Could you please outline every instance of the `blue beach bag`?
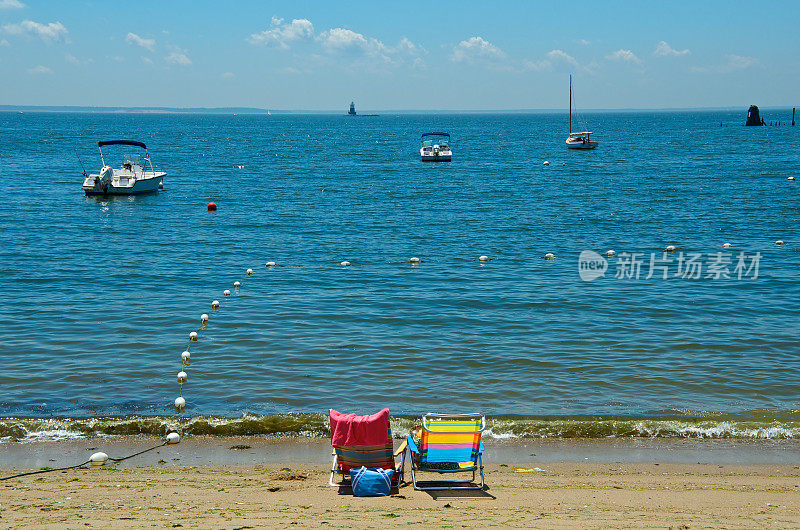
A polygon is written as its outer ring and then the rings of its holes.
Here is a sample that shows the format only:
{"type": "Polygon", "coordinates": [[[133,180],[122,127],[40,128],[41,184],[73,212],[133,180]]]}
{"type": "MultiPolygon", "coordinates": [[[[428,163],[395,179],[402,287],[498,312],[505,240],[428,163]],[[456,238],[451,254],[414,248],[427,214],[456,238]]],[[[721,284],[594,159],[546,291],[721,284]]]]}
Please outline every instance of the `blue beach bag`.
{"type": "Polygon", "coordinates": [[[351,483],[354,496],[360,497],[375,496],[386,496],[390,493],[392,478],[395,471],[379,468],[367,468],[363,465],[360,469],[350,469],[351,483]]]}

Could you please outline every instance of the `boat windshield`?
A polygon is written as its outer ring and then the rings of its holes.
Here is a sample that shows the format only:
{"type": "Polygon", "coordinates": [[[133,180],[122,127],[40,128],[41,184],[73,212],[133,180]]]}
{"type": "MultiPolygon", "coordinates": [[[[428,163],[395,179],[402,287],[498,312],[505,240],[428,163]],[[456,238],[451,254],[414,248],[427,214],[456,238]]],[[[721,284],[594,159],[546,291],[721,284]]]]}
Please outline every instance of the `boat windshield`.
{"type": "Polygon", "coordinates": [[[422,143],[422,147],[432,147],[433,145],[433,140],[424,140],[422,143]]]}
{"type": "Polygon", "coordinates": [[[141,155],[137,154],[127,154],[123,156],[123,168],[129,169],[133,166],[143,167],[141,155]]]}

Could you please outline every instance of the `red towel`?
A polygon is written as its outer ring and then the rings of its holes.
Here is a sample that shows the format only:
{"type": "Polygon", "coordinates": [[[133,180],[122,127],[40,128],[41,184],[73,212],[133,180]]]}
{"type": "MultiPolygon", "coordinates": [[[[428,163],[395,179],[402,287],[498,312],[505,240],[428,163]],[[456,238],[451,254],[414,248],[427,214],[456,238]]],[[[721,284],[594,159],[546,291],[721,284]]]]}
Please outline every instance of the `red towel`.
{"type": "Polygon", "coordinates": [[[330,413],[331,443],[333,447],[350,446],[375,446],[391,442],[389,435],[389,411],[387,407],[377,413],[372,415],[359,416],[355,414],[343,414],[331,409],[330,413]]]}

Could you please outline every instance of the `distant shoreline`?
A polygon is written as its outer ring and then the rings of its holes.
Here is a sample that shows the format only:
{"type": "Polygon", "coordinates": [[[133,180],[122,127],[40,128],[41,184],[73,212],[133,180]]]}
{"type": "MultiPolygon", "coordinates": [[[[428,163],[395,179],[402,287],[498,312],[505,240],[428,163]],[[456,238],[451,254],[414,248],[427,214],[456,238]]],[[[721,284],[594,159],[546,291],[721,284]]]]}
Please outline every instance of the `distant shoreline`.
{"type": "MultiPolygon", "coordinates": [[[[251,115],[342,115],[342,110],[314,110],[292,109],[278,110],[247,107],[124,107],[60,106],[14,105],[0,105],[0,112],[92,113],[103,114],[170,114],[251,115]]],[[[390,115],[395,114],[553,114],[567,113],[566,109],[515,109],[469,110],[441,109],[435,110],[407,109],[369,110],[370,114],[390,115]]],[[[746,112],[748,105],[736,106],[738,107],[656,108],[585,109],[581,109],[583,113],[617,113],[650,112],[658,113],[681,112],[746,112]]],[[[791,111],[792,107],[760,107],[762,111],[791,111]]]]}

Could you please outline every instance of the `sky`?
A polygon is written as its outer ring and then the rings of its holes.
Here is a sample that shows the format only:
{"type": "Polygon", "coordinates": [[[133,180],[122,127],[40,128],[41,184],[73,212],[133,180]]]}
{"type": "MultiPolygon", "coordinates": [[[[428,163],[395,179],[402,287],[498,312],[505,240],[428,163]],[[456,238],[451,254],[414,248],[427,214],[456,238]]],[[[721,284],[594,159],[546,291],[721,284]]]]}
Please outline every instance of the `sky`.
{"type": "Polygon", "coordinates": [[[575,104],[582,109],[669,108],[800,106],[800,2],[793,0],[765,2],[715,1],[500,1],[292,1],[229,0],[225,3],[199,0],[78,1],[0,0],[0,105],[34,105],[213,107],[249,107],[303,110],[345,110],[352,99],[360,110],[483,110],[564,109],[568,104],[569,74],[574,74],[575,104]]]}

